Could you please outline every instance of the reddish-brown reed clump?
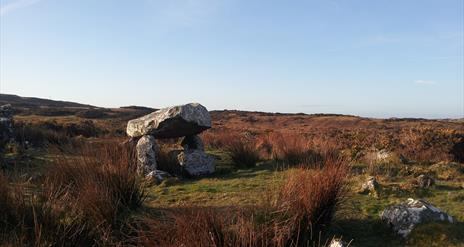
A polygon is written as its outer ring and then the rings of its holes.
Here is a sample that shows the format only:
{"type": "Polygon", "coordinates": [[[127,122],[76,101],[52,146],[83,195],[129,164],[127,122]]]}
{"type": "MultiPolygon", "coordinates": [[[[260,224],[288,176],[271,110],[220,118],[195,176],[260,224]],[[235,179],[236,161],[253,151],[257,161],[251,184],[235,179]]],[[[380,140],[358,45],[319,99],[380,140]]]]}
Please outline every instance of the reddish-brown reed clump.
{"type": "Polygon", "coordinates": [[[320,232],[324,232],[330,223],[340,203],[343,199],[346,191],[348,168],[345,161],[337,159],[326,159],[322,168],[316,169],[299,168],[289,173],[287,181],[276,191],[271,191],[267,202],[248,208],[185,208],[173,209],[162,212],[160,217],[155,219],[145,219],[140,222],[138,228],[143,229],[140,233],[139,240],[141,245],[166,247],[179,246],[222,246],[226,247],[239,246],[271,246],[275,247],[294,246],[311,246],[319,241],[320,232]]]}
{"type": "Polygon", "coordinates": [[[322,157],[318,153],[311,149],[309,144],[309,140],[305,138],[300,135],[285,133],[273,133],[268,136],[269,141],[272,146],[272,154],[273,158],[283,165],[286,166],[305,166],[309,167],[322,160],[322,157]]]}
{"type": "Polygon", "coordinates": [[[240,168],[249,167],[254,167],[260,159],[260,153],[257,147],[255,139],[238,136],[231,136],[225,147],[226,151],[228,151],[233,162],[236,166],[240,168]]]}
{"type": "Polygon", "coordinates": [[[119,235],[127,233],[121,232],[125,225],[125,217],[126,213],[141,206],[145,198],[144,182],[137,174],[132,151],[124,147],[125,146],[111,145],[104,145],[97,148],[85,147],[76,158],[60,158],[46,173],[46,179],[44,183],[44,190],[54,202],[52,207],[69,219],[73,219],[73,223],[81,226],[81,232],[98,242],[112,243],[114,241],[119,241],[119,235]]]}
{"type": "Polygon", "coordinates": [[[345,196],[347,185],[348,167],[346,162],[336,157],[326,157],[322,168],[318,169],[309,169],[301,168],[291,171],[287,181],[282,188],[276,200],[276,208],[286,213],[292,217],[293,225],[299,227],[299,231],[292,231],[298,234],[297,238],[304,242],[310,241],[314,235],[325,229],[330,223],[338,206],[345,196]]]}

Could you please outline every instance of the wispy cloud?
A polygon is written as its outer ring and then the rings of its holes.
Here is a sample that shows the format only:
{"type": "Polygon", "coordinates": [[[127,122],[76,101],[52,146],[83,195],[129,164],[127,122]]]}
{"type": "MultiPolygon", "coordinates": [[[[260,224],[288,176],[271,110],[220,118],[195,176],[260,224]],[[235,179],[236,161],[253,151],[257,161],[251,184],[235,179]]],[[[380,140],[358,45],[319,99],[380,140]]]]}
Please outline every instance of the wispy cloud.
{"type": "Polygon", "coordinates": [[[420,85],[435,85],[436,83],[435,81],[427,80],[415,80],[414,83],[420,85]]]}
{"type": "Polygon", "coordinates": [[[11,1],[6,2],[8,3],[2,4],[0,6],[0,16],[2,16],[9,12],[19,9],[27,7],[35,4],[41,1],[42,0],[13,0],[11,1]]]}

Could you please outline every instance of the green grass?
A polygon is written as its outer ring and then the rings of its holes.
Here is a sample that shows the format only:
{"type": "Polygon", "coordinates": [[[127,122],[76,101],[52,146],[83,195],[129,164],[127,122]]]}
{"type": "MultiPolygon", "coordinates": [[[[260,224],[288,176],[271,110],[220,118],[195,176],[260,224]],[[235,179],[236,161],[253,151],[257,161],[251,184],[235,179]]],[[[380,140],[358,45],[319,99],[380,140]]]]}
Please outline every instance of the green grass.
{"type": "MultiPolygon", "coordinates": [[[[464,246],[464,224],[459,222],[464,222],[464,190],[460,187],[462,183],[460,179],[452,181],[438,181],[437,185],[430,189],[416,190],[404,189],[402,185],[408,182],[412,177],[405,177],[392,179],[380,177],[380,182],[383,187],[378,198],[359,194],[355,192],[367,175],[355,175],[352,179],[350,192],[337,215],[330,234],[343,237],[346,241],[353,239],[352,246],[464,246]],[[379,216],[383,209],[389,205],[405,201],[409,198],[422,198],[448,213],[457,219],[458,223],[454,224],[442,224],[438,223],[421,225],[415,229],[409,238],[405,240],[393,234],[389,228],[380,220],[379,216]]],[[[226,153],[218,151],[210,152],[218,158],[218,174],[200,179],[169,181],[153,188],[150,192],[148,206],[155,208],[165,208],[183,206],[211,206],[218,207],[236,205],[253,205],[265,199],[265,194],[283,182],[288,171],[277,170],[272,162],[262,163],[254,168],[239,170],[234,169],[230,159],[226,153]]]]}
{"type": "MultiPolygon", "coordinates": [[[[464,202],[464,191],[462,187],[464,179],[464,174],[460,173],[459,177],[453,176],[453,180],[439,180],[433,188],[421,190],[413,190],[405,189],[403,185],[409,181],[413,176],[392,178],[379,176],[379,181],[383,187],[378,198],[359,194],[355,192],[361,185],[368,175],[353,175],[350,191],[346,199],[342,204],[329,233],[338,237],[342,236],[345,241],[353,240],[351,246],[464,246],[464,202]],[[458,222],[454,224],[434,223],[418,226],[407,239],[403,239],[393,234],[387,226],[380,221],[379,215],[386,206],[404,201],[408,198],[423,198],[454,217],[458,222]]],[[[214,150],[208,152],[217,158],[217,172],[212,176],[196,179],[171,179],[164,182],[160,185],[151,187],[146,204],[147,209],[155,211],[160,208],[170,208],[186,206],[209,206],[216,207],[239,206],[253,206],[266,199],[267,192],[274,191],[284,180],[289,170],[278,170],[273,162],[260,162],[256,167],[247,169],[237,169],[226,152],[214,150]]],[[[30,149],[30,159],[22,159],[22,164],[15,164],[26,169],[19,171],[19,175],[35,171],[51,157],[30,149]]],[[[361,170],[367,166],[357,163],[356,168],[361,170]]],[[[8,153],[6,159],[11,161],[15,158],[8,153]]],[[[422,165],[414,168],[426,169],[422,165]]],[[[453,169],[453,174],[457,174],[453,169]]]]}
{"type": "Polygon", "coordinates": [[[210,152],[218,158],[217,171],[216,175],[199,179],[195,179],[175,180],[167,181],[158,186],[154,187],[149,194],[149,205],[153,207],[168,207],[183,206],[187,205],[192,206],[219,206],[242,205],[252,205],[257,203],[264,198],[263,196],[271,187],[280,183],[285,177],[285,171],[277,171],[275,164],[271,162],[259,163],[256,167],[248,169],[234,169],[230,159],[226,153],[215,151],[217,152],[210,152]]]}

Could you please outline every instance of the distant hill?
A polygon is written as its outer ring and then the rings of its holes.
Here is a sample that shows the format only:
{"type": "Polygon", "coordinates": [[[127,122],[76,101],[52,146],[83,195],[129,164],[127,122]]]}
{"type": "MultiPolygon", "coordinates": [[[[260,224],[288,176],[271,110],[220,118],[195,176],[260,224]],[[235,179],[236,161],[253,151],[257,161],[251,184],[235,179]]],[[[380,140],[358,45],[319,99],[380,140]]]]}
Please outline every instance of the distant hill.
{"type": "Polygon", "coordinates": [[[16,108],[72,108],[91,109],[100,108],[95,106],[65,101],[60,101],[31,97],[23,97],[15,95],[7,94],[0,94],[0,105],[6,104],[10,104],[16,108]]]}

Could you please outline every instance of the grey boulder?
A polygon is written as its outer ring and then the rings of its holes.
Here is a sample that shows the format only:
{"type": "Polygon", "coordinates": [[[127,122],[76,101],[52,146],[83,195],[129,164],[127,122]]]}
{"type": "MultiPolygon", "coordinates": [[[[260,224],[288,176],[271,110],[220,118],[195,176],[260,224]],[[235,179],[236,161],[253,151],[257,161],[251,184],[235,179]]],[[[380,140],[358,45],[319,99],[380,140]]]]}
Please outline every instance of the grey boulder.
{"type": "Polygon", "coordinates": [[[415,200],[410,198],[408,201],[400,204],[387,207],[381,214],[380,218],[385,222],[399,235],[403,237],[407,237],[415,227],[419,224],[428,222],[441,221],[452,223],[454,222],[453,217],[449,215],[427,202],[423,200],[415,200]]]}
{"type": "Polygon", "coordinates": [[[151,135],[157,138],[177,138],[179,137],[195,135],[200,133],[207,129],[211,128],[211,117],[207,109],[199,103],[191,103],[184,105],[176,106],[165,108],[136,119],[131,120],[128,122],[126,131],[129,136],[134,137],[139,137],[145,135],[151,135]]]}
{"type": "Polygon", "coordinates": [[[214,173],[215,169],[215,159],[201,150],[185,150],[178,155],[178,161],[183,170],[189,175],[194,177],[199,176],[206,175],[214,173]]]}
{"type": "Polygon", "coordinates": [[[146,135],[141,137],[138,141],[136,146],[137,158],[137,164],[138,172],[144,174],[148,174],[151,172],[156,170],[156,153],[158,148],[154,136],[146,135]]]}

